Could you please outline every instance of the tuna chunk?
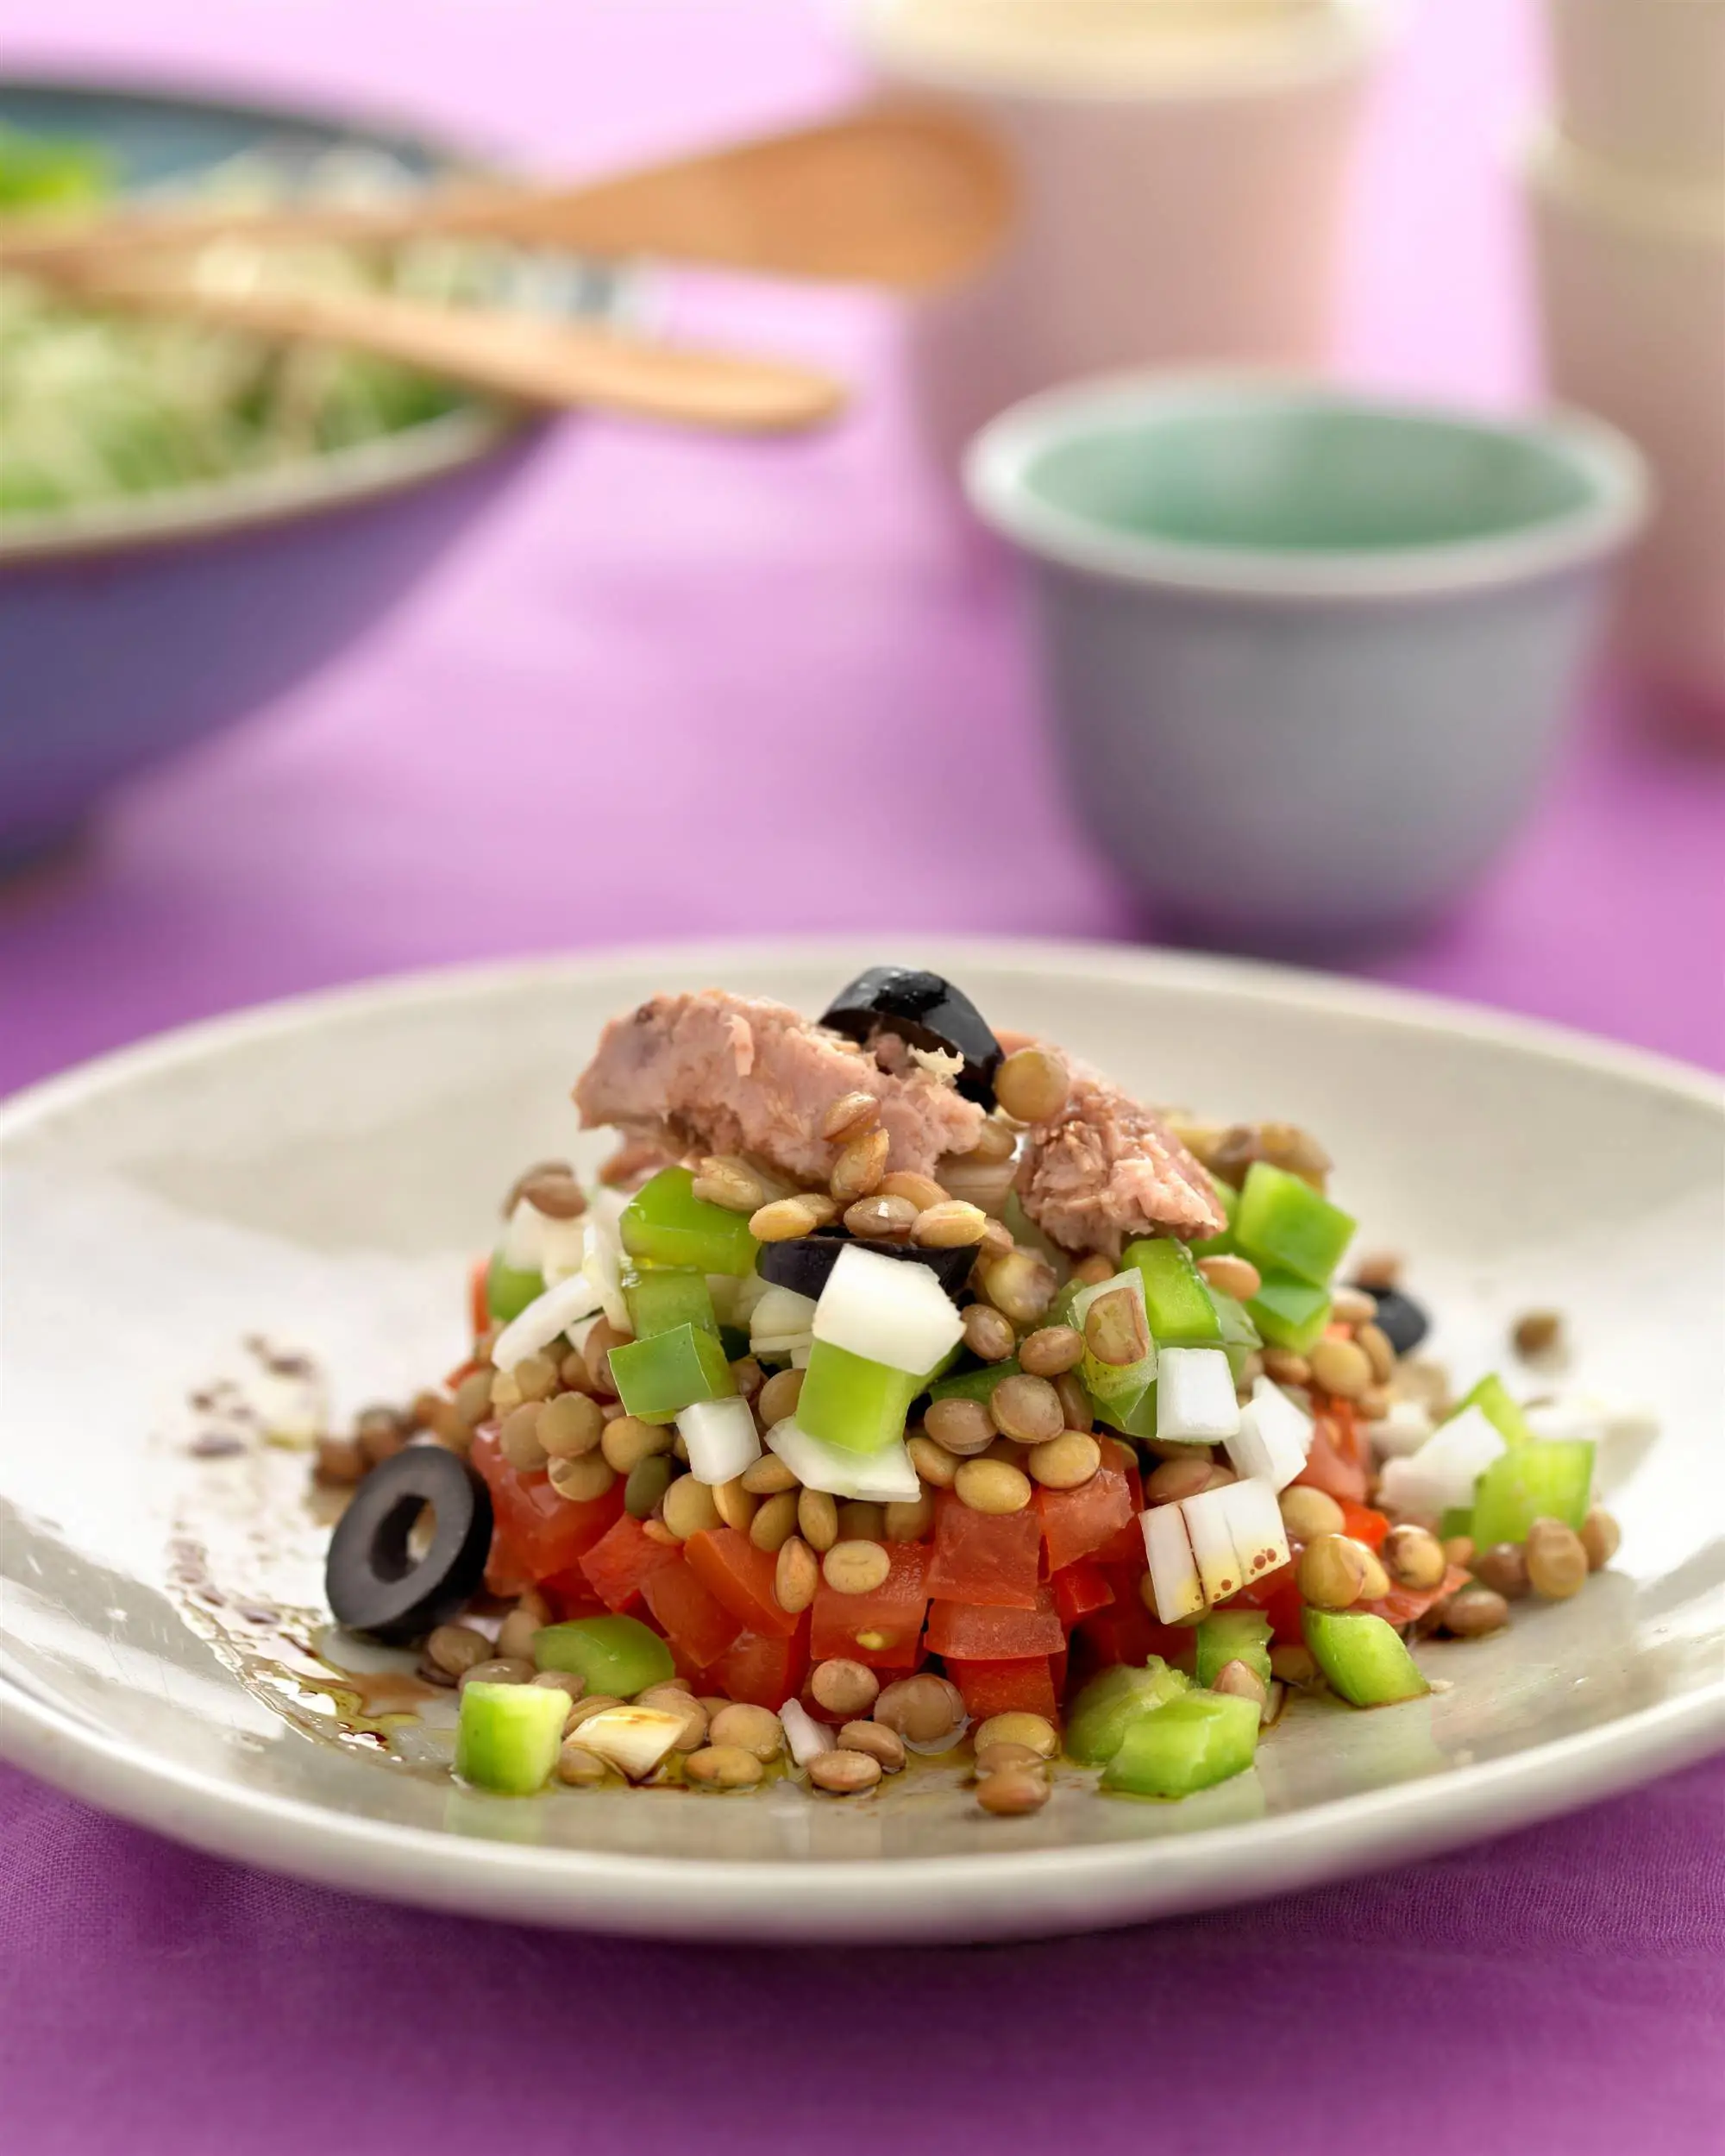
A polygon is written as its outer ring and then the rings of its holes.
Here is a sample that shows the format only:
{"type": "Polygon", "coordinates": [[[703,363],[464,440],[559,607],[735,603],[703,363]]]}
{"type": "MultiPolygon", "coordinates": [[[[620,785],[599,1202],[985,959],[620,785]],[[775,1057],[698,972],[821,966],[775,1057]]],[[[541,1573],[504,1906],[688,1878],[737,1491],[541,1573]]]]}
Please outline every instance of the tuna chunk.
{"type": "Polygon", "coordinates": [[[866,1090],[880,1102],[880,1122],[890,1139],[889,1170],[930,1174],[941,1154],[974,1149],[984,1119],[982,1109],[920,1071],[901,1077],[882,1071],[872,1056],[780,1003],[710,990],[658,996],[608,1025],[574,1093],[585,1126],[611,1124],[648,1136],[668,1135],[680,1151],[693,1142],[711,1152],[750,1153],[800,1183],[825,1185],[834,1159],[833,1142],[821,1135],[825,1112],[844,1094],[866,1090]]]}
{"type": "Polygon", "coordinates": [[[1189,1239],[1218,1234],[1226,1227],[1226,1216],[1205,1169],[1157,1116],[1082,1064],[1072,1063],[1073,1084],[1064,1109],[1052,1122],[1032,1127],[1017,1182],[1025,1210],[1051,1240],[1071,1252],[1096,1251],[1118,1259],[1126,1240],[1158,1231],[1189,1239]]]}

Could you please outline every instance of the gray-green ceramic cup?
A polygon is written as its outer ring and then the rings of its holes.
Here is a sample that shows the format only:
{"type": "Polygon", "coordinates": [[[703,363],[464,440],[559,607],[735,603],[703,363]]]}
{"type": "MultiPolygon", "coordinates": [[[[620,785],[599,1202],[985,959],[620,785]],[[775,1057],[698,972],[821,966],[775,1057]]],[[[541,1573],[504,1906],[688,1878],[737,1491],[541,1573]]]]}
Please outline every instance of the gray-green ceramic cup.
{"type": "Polygon", "coordinates": [[[1509,423],[1265,377],[1151,375],[1084,383],[1020,403],[981,432],[967,457],[967,490],[977,512],[1031,558],[1051,726],[1079,808],[1112,859],[1176,923],[1208,937],[1265,948],[1308,948],[1395,936],[1438,914],[1479,875],[1528,810],[1587,656],[1611,562],[1643,521],[1647,486],[1637,452],[1603,424],[1566,414],[1509,423]]]}

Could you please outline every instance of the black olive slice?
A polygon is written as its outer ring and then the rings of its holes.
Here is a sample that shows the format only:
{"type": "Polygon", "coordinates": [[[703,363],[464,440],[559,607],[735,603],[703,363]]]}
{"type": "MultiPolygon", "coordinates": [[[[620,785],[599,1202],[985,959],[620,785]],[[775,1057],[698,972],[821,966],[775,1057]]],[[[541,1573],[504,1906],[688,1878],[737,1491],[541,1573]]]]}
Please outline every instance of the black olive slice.
{"type": "Polygon", "coordinates": [[[839,1254],[848,1242],[890,1258],[920,1263],[933,1272],[945,1292],[956,1303],[967,1285],[977,1253],[976,1245],[933,1249],[872,1238],[853,1238],[841,1230],[827,1229],[807,1236],[762,1244],[757,1254],[756,1269],[765,1280],[819,1300],[839,1254]]]}
{"type": "Polygon", "coordinates": [[[481,1584],[492,1539],[492,1508],[489,1493],[478,1474],[456,1455],[436,1445],[412,1444],[379,1464],[361,1481],[331,1535],[324,1582],[329,1606],[341,1624],[391,1644],[413,1643],[456,1615],[481,1584]],[[409,1537],[423,1507],[432,1507],[436,1519],[429,1547],[417,1558],[409,1552],[409,1537]]]}
{"type": "Polygon", "coordinates": [[[1400,1357],[1412,1353],[1425,1339],[1430,1329],[1430,1320],[1421,1306],[1400,1291],[1366,1288],[1363,1292],[1372,1295],[1377,1305],[1376,1322],[1400,1357]]]}
{"type": "Polygon", "coordinates": [[[842,990],[823,1014],[821,1023],[867,1047],[883,1030],[896,1034],[911,1047],[961,1055],[964,1066],[954,1081],[960,1094],[987,1107],[993,1104],[993,1078],[1004,1054],[981,1012],[960,990],[935,972],[891,965],[869,968],[842,990]]]}

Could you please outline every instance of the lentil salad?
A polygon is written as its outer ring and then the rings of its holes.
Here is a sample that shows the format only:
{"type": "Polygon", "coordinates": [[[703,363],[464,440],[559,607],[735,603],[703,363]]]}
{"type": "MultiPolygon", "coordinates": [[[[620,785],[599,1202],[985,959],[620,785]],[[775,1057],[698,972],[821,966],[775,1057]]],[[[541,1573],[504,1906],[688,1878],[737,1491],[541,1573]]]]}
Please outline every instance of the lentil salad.
{"type": "Polygon", "coordinates": [[[1464,1640],[1502,1628],[1519,1598],[1567,1599],[1616,1549],[1616,1524],[1592,1502],[1592,1443],[1541,1432],[1496,1375],[1454,1402],[1392,1259],[1364,1257],[1339,1279],[1356,1223],[1329,1198],[1329,1156],[1289,1124],[1218,1126],[1147,1109],[1052,1044],[994,1031],[957,987],[932,974],[877,966],[843,990],[820,1020],[720,991],[656,998],[612,1022],[574,1092],[586,1122],[617,1128],[621,1146],[589,1187],[561,1160],[530,1166],[505,1196],[503,1233],[472,1281],[470,1352],[444,1383],[319,1445],[319,1480],[354,1489],[329,1549],[329,1600],[349,1628],[419,1649],[421,1677],[460,1692],[456,1775],[503,1795],[633,1782],[736,1792],[791,1773],[831,1796],[861,1796],[925,1754],[969,1745],[979,1807],[1005,1817],[1039,1810],[1063,1757],[1122,1795],[1176,1799],[1245,1771],[1291,1691],[1331,1699],[1337,1712],[1391,1706],[1429,1690],[1410,1648],[1433,1632],[1464,1640]]]}

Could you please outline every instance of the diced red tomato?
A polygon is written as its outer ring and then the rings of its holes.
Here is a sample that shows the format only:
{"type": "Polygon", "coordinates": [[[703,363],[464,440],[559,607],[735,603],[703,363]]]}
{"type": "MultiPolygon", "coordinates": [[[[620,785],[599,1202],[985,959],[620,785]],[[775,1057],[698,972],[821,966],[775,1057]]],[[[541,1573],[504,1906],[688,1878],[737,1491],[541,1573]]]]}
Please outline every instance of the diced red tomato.
{"type": "Polygon", "coordinates": [[[732,1700],[777,1709],[800,1691],[808,1668],[809,1624],[806,1612],[791,1635],[744,1631],[731,1644],[710,1672],[713,1689],[732,1700]]]}
{"type": "Polygon", "coordinates": [[[1323,1490],[1339,1501],[1351,1501],[1363,1505],[1370,1487],[1363,1441],[1359,1435],[1352,1407],[1346,1403],[1337,1401],[1326,1404],[1315,1415],[1313,1439],[1305,1467],[1295,1480],[1323,1490]]]}
{"type": "Polygon", "coordinates": [[[1123,1441],[1114,1440],[1115,1464],[1120,1465],[1126,1478],[1132,1517],[1093,1554],[1095,1562],[1128,1566],[1140,1575],[1147,1570],[1147,1560],[1138,1517],[1144,1508],[1143,1479],[1135,1451],[1123,1441]]]}
{"type": "Polygon", "coordinates": [[[642,1583],[642,1593],[651,1616],[670,1642],[693,1668],[685,1673],[709,1670],[743,1631],[743,1625],[711,1592],[683,1556],[678,1556],[672,1564],[649,1573],[642,1583]]]}
{"type": "Polygon", "coordinates": [[[642,1523],[624,1512],[579,1562],[592,1592],[607,1609],[618,1613],[631,1611],[640,1597],[643,1583],[651,1573],[677,1561],[678,1550],[648,1536],[642,1523]]]}
{"type": "Polygon", "coordinates": [[[930,1545],[919,1543],[886,1544],[890,1562],[888,1576],[880,1587],[867,1594],[838,1593],[823,1582],[813,1602],[810,1652],[817,1662],[837,1656],[850,1657],[874,1668],[903,1670],[916,1666],[929,1593],[930,1545]]]}
{"type": "Polygon", "coordinates": [[[933,1553],[927,1576],[930,1594],[981,1606],[1033,1609],[1037,1606],[1042,1524],[1035,1512],[1028,1508],[1014,1514],[990,1515],[972,1508],[948,1492],[937,1499],[933,1553]]]}
{"type": "Polygon", "coordinates": [[[1294,1566],[1290,1563],[1247,1583],[1230,1601],[1229,1607],[1247,1606],[1261,1608],[1270,1621],[1275,1644],[1303,1644],[1302,1614],[1303,1605],[1295,1583],[1294,1566]]]}
{"type": "Polygon", "coordinates": [[[1052,1671],[1053,1656],[1039,1656],[1005,1661],[946,1659],[947,1675],[961,1693],[969,1713],[977,1722],[1007,1712],[1028,1712],[1055,1720],[1058,1711],[1059,1693],[1052,1671]]]}
{"type": "Polygon", "coordinates": [[[498,1592],[510,1592],[569,1570],[608,1531],[623,1513],[623,1487],[620,1480],[600,1498],[580,1503],[566,1499],[552,1488],[543,1470],[528,1474],[512,1468],[501,1454],[496,1428],[486,1428],[475,1436],[469,1456],[492,1495],[495,1524],[486,1581],[498,1592]]]}
{"type": "Polygon", "coordinates": [[[1425,1591],[1394,1586],[1389,1594],[1372,1601],[1363,1601],[1354,1606],[1359,1612],[1378,1615],[1400,1630],[1425,1614],[1438,1600],[1456,1591],[1471,1577],[1463,1567],[1450,1566],[1444,1581],[1437,1587],[1425,1591]]]}
{"type": "Polygon", "coordinates": [[[549,1603],[558,1621],[566,1621],[578,1617],[604,1614],[605,1606],[595,1594],[580,1563],[563,1573],[552,1575],[537,1582],[537,1591],[549,1603]]]}
{"type": "Polygon", "coordinates": [[[469,1311],[472,1333],[476,1342],[486,1332],[490,1324],[488,1290],[489,1258],[480,1257],[474,1261],[469,1273],[469,1311]]]}
{"type": "Polygon", "coordinates": [[[1051,1595],[1044,1589],[1034,1611],[975,1606],[937,1599],[930,1603],[926,1644],[932,1652],[971,1661],[1016,1660],[1058,1653],[1066,1643],[1051,1595]]]}
{"type": "Polygon", "coordinates": [[[1134,1500],[1128,1474],[1116,1446],[1110,1446],[1097,1473],[1081,1487],[1065,1492],[1038,1488],[1036,1497],[1051,1575],[1101,1550],[1129,1528],[1136,1534],[1134,1500]]]}
{"type": "Polygon", "coordinates": [[[1389,1518],[1380,1512],[1350,1499],[1339,1499],[1344,1517],[1343,1532],[1376,1551],[1380,1549],[1389,1531],[1389,1518]]]}
{"type": "Polygon", "coordinates": [[[1141,1667],[1152,1654],[1171,1662],[1189,1644],[1190,1634],[1187,1628],[1163,1626],[1141,1600],[1138,1575],[1111,1566],[1103,1573],[1114,1594],[1113,1603],[1082,1619],[1073,1637],[1088,1672],[1121,1663],[1141,1667]]]}
{"type": "Polygon", "coordinates": [[[1069,1633],[1085,1617],[1114,1602],[1115,1592],[1097,1564],[1082,1560],[1054,1575],[1048,1584],[1063,1625],[1069,1633]]]}
{"type": "Polygon", "coordinates": [[[723,1525],[714,1530],[696,1531],[682,1546],[685,1558],[704,1584],[743,1626],[752,1631],[787,1637],[797,1630],[798,1617],[781,1609],[774,1594],[775,1556],[756,1548],[740,1531],[723,1525]]]}

